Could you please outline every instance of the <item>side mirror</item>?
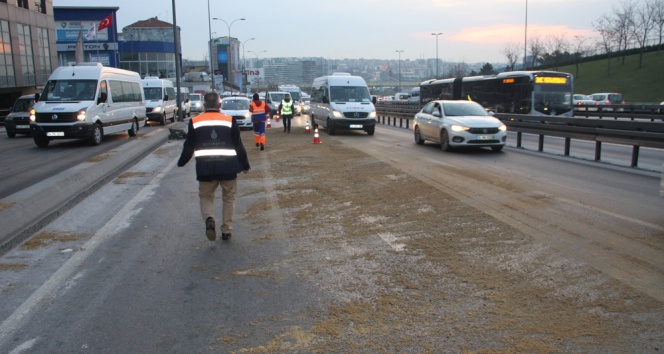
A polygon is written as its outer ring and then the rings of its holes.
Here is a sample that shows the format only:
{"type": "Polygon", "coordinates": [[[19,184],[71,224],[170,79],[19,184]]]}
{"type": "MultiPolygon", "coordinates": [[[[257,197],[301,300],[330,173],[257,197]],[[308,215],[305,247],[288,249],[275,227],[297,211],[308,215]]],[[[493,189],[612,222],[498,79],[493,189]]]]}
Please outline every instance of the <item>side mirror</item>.
{"type": "Polygon", "coordinates": [[[169,96],[167,95],[164,96],[164,101],[168,101],[169,100],[169,96]]]}
{"type": "Polygon", "coordinates": [[[371,100],[374,105],[377,104],[377,97],[373,96],[375,97],[372,97],[372,100],[371,100]]]}
{"type": "Polygon", "coordinates": [[[101,92],[99,97],[97,101],[97,104],[99,104],[107,102],[107,93],[105,92],[101,92]]]}
{"type": "Polygon", "coordinates": [[[40,95],[39,93],[35,93],[34,98],[34,99],[35,104],[38,100],[39,102],[40,95]]]}
{"type": "Polygon", "coordinates": [[[325,104],[329,104],[330,102],[327,96],[323,96],[322,98],[322,102],[325,104]]]}

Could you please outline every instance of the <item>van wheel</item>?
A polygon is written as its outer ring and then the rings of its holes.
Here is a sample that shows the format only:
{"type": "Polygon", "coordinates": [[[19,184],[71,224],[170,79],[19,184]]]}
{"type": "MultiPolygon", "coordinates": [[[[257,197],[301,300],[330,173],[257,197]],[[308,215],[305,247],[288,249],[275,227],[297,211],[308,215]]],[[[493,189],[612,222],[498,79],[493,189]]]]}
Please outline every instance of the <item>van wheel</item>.
{"type": "Polygon", "coordinates": [[[375,128],[371,128],[366,131],[369,136],[373,136],[375,132],[375,128]]]}
{"type": "Polygon", "coordinates": [[[335,131],[333,127],[330,119],[328,118],[326,122],[326,128],[328,135],[334,135],[335,131]]]}
{"type": "Polygon", "coordinates": [[[14,138],[16,135],[16,133],[14,132],[7,131],[7,136],[10,138],[14,138]]]}
{"type": "Polygon", "coordinates": [[[163,113],[160,119],[160,125],[162,125],[162,126],[166,124],[166,117],[165,113],[163,113]]]}
{"type": "Polygon", "coordinates": [[[136,119],[133,119],[131,124],[131,128],[128,131],[129,136],[131,137],[135,137],[137,134],[138,129],[137,127],[137,123],[136,119]]]}
{"type": "Polygon", "coordinates": [[[93,128],[93,133],[89,140],[90,145],[95,146],[97,146],[101,144],[103,137],[103,132],[102,128],[100,124],[96,123],[93,128]]]}
{"type": "Polygon", "coordinates": [[[33,137],[33,139],[35,143],[38,147],[47,147],[49,144],[50,140],[44,136],[37,134],[36,133],[33,137]]]}

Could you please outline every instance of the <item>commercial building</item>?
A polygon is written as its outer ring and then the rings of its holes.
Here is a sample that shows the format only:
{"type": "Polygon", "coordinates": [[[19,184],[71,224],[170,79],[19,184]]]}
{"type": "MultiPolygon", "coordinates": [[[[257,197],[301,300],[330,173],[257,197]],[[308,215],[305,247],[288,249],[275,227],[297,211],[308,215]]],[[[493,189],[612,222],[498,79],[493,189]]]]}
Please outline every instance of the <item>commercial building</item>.
{"type": "Polygon", "coordinates": [[[36,0],[31,1],[23,0],[0,0],[0,47],[5,49],[0,51],[0,111],[0,115],[5,115],[7,108],[12,106],[16,99],[22,95],[34,93],[46,82],[52,71],[57,65],[55,31],[53,4],[51,0],[36,0]]]}
{"type": "MultiPolygon", "coordinates": [[[[162,78],[175,78],[176,74],[175,63],[176,63],[173,24],[160,20],[156,17],[145,20],[141,20],[123,28],[120,37],[119,45],[120,51],[120,68],[137,72],[143,77],[148,76],[156,76],[162,78]]],[[[180,54],[177,62],[182,66],[182,57],[180,54]]],[[[177,30],[179,40],[181,30],[178,25],[177,30]]],[[[181,49],[177,52],[182,53],[181,49]]]]}

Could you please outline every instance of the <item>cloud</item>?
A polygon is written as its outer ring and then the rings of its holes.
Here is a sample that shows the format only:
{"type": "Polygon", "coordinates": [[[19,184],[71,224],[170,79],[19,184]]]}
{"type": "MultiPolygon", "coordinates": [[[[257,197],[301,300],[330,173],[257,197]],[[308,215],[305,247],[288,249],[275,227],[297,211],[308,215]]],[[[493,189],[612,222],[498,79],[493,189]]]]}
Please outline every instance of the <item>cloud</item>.
{"type": "MultiPolygon", "coordinates": [[[[508,24],[502,25],[495,25],[483,27],[469,27],[448,36],[446,39],[457,42],[468,42],[478,44],[489,44],[515,42],[521,42],[524,38],[524,26],[520,26],[508,24]]],[[[594,31],[573,29],[563,25],[528,25],[528,37],[535,36],[539,36],[545,38],[551,36],[558,36],[562,35],[567,38],[570,39],[577,35],[582,36],[590,36],[594,31]]]]}

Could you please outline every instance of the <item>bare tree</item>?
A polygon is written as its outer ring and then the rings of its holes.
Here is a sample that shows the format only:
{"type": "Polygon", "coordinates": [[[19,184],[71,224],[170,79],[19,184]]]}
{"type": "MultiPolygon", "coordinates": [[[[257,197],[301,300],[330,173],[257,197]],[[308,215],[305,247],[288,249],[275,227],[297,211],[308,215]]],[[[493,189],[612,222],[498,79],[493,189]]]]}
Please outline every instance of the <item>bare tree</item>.
{"type": "Polygon", "coordinates": [[[518,59],[521,51],[520,45],[516,43],[512,42],[507,44],[503,47],[502,54],[507,58],[508,62],[508,70],[515,70],[515,66],[518,59]]]}
{"type": "Polygon", "coordinates": [[[639,68],[642,68],[643,56],[647,42],[648,35],[655,25],[654,6],[652,1],[648,1],[643,5],[635,10],[633,18],[634,23],[630,26],[633,36],[639,44],[639,68]]]}
{"type": "Polygon", "coordinates": [[[573,50],[572,56],[575,66],[575,77],[578,78],[579,76],[579,65],[582,58],[586,55],[590,48],[587,44],[587,38],[579,35],[574,37],[574,41],[571,44],[572,52],[573,50]]]}
{"type": "Polygon", "coordinates": [[[597,20],[593,22],[593,26],[595,30],[599,32],[600,36],[600,42],[602,47],[607,55],[608,61],[607,59],[608,64],[607,75],[611,75],[611,55],[615,46],[617,42],[616,40],[617,36],[612,25],[612,19],[607,15],[603,15],[597,20]]]}
{"type": "Polygon", "coordinates": [[[653,8],[654,20],[655,24],[655,28],[658,34],[658,51],[661,50],[662,43],[662,39],[664,32],[664,0],[655,0],[651,1],[653,8]]]}
{"type": "Polygon", "coordinates": [[[625,62],[626,52],[628,43],[632,36],[633,32],[631,28],[634,23],[635,4],[630,1],[628,1],[621,3],[621,9],[614,9],[614,17],[611,22],[613,27],[614,34],[618,43],[619,43],[618,50],[623,52],[622,61],[623,65],[625,62]]]}
{"type": "Polygon", "coordinates": [[[451,77],[457,78],[461,78],[465,76],[468,72],[468,68],[466,63],[465,62],[461,62],[459,63],[455,63],[451,65],[451,77]]]}
{"type": "Polygon", "coordinates": [[[552,35],[548,36],[546,41],[545,46],[553,62],[552,63],[554,70],[558,70],[558,66],[560,59],[567,50],[568,50],[569,44],[566,39],[566,34],[562,34],[558,35],[552,35]]]}
{"type": "Polygon", "coordinates": [[[544,53],[545,49],[544,44],[540,35],[536,34],[528,42],[528,44],[532,58],[532,62],[531,66],[537,65],[538,58],[544,53]]]}

